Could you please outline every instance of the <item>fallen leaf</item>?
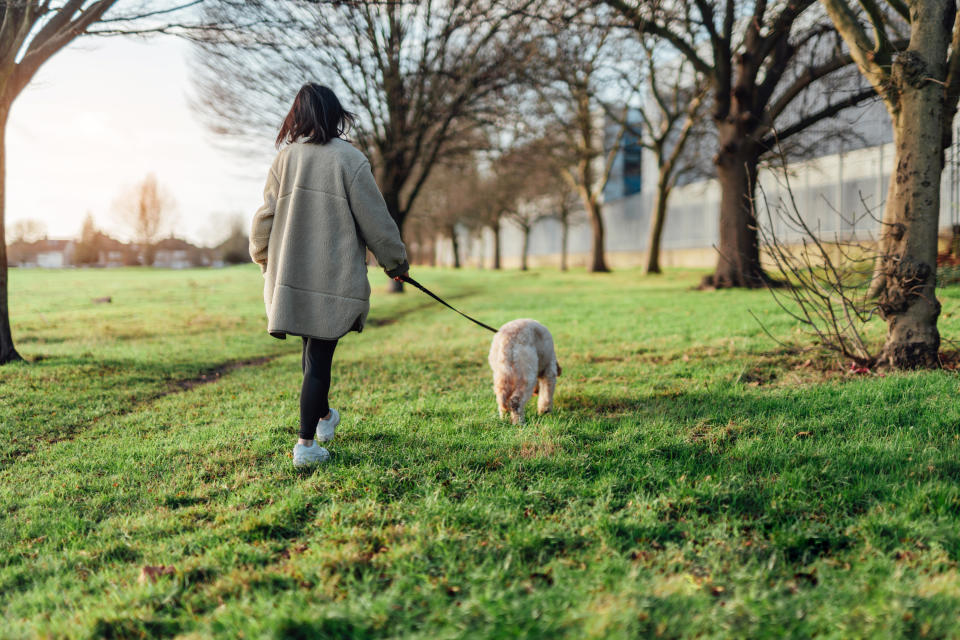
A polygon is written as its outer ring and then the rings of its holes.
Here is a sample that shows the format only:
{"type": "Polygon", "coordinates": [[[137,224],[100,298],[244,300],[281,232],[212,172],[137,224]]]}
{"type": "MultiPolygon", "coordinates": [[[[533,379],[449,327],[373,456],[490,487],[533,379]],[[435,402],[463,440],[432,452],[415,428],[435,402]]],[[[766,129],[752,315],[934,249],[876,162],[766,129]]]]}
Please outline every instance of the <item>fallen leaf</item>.
{"type": "Polygon", "coordinates": [[[159,576],[170,575],[174,574],[175,570],[173,566],[166,566],[162,565],[158,566],[143,566],[138,580],[142,585],[148,582],[156,582],[159,576]]]}

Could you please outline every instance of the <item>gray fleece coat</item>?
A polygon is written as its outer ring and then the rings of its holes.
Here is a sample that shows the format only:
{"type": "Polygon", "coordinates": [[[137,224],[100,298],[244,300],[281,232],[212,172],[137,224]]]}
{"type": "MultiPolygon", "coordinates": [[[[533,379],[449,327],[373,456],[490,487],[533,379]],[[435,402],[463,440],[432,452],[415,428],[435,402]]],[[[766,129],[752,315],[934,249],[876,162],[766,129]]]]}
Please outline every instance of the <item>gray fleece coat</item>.
{"type": "Polygon", "coordinates": [[[390,215],[373,177],[369,163],[361,152],[342,139],[334,139],[325,144],[293,143],[282,149],[271,166],[264,191],[264,203],[254,215],[250,236],[250,255],[261,267],[264,277],[264,298],[270,334],[278,338],[289,334],[327,339],[339,338],[352,330],[362,331],[369,309],[370,289],[365,261],[367,246],[390,277],[405,273],[408,268],[406,252],[396,224],[390,215]]]}

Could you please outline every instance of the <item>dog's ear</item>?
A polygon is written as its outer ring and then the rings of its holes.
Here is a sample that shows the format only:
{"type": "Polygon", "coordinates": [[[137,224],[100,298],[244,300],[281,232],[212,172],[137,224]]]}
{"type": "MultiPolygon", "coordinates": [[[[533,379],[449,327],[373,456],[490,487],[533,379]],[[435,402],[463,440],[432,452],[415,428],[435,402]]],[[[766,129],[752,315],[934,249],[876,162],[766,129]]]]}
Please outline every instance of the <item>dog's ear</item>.
{"type": "Polygon", "coordinates": [[[557,364],[557,374],[559,377],[562,373],[562,368],[559,363],[558,361],[557,364]]]}

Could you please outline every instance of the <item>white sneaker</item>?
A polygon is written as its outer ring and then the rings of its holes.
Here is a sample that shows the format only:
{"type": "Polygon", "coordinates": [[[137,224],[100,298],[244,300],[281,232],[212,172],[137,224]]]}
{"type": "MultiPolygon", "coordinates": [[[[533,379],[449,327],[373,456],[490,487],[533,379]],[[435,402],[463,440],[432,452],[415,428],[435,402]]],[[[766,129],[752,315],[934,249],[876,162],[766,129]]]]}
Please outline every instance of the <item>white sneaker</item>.
{"type": "Polygon", "coordinates": [[[316,440],[320,442],[329,442],[334,438],[336,425],[337,427],[340,422],[340,415],[336,409],[330,408],[330,418],[326,420],[321,419],[318,423],[316,431],[316,440]]]}
{"type": "Polygon", "coordinates": [[[293,453],[293,462],[295,467],[303,467],[318,464],[325,462],[329,459],[330,455],[328,450],[314,442],[312,446],[308,447],[299,443],[294,446],[293,453]]]}

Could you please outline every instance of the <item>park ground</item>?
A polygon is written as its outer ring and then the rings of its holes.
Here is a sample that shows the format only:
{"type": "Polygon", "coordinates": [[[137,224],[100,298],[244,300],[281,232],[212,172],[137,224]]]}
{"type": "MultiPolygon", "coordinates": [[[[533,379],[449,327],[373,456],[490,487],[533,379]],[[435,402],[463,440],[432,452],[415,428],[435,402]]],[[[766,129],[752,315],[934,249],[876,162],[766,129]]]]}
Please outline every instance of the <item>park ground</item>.
{"type": "MultiPolygon", "coordinates": [[[[375,291],[368,329],[345,338],[337,350],[332,401],[344,413],[330,463],[309,472],[295,471],[289,458],[298,418],[299,342],[267,337],[256,266],[194,271],[129,270],[15,271],[10,274],[14,335],[28,363],[0,367],[0,638],[101,638],[180,637],[372,638],[883,637],[960,637],[960,407],[956,372],[853,373],[848,364],[802,346],[810,344],[763,291],[693,292],[701,273],[677,271],[649,279],[630,269],[611,274],[414,270],[414,277],[489,324],[532,316],[552,329],[562,367],[554,412],[516,427],[497,419],[486,356],[491,335],[415,291],[390,296],[383,274],[371,272],[375,291]],[[772,340],[747,311],[753,312],[783,345],[772,340]]],[[[943,336],[960,337],[959,289],[941,290],[943,336]]]]}

